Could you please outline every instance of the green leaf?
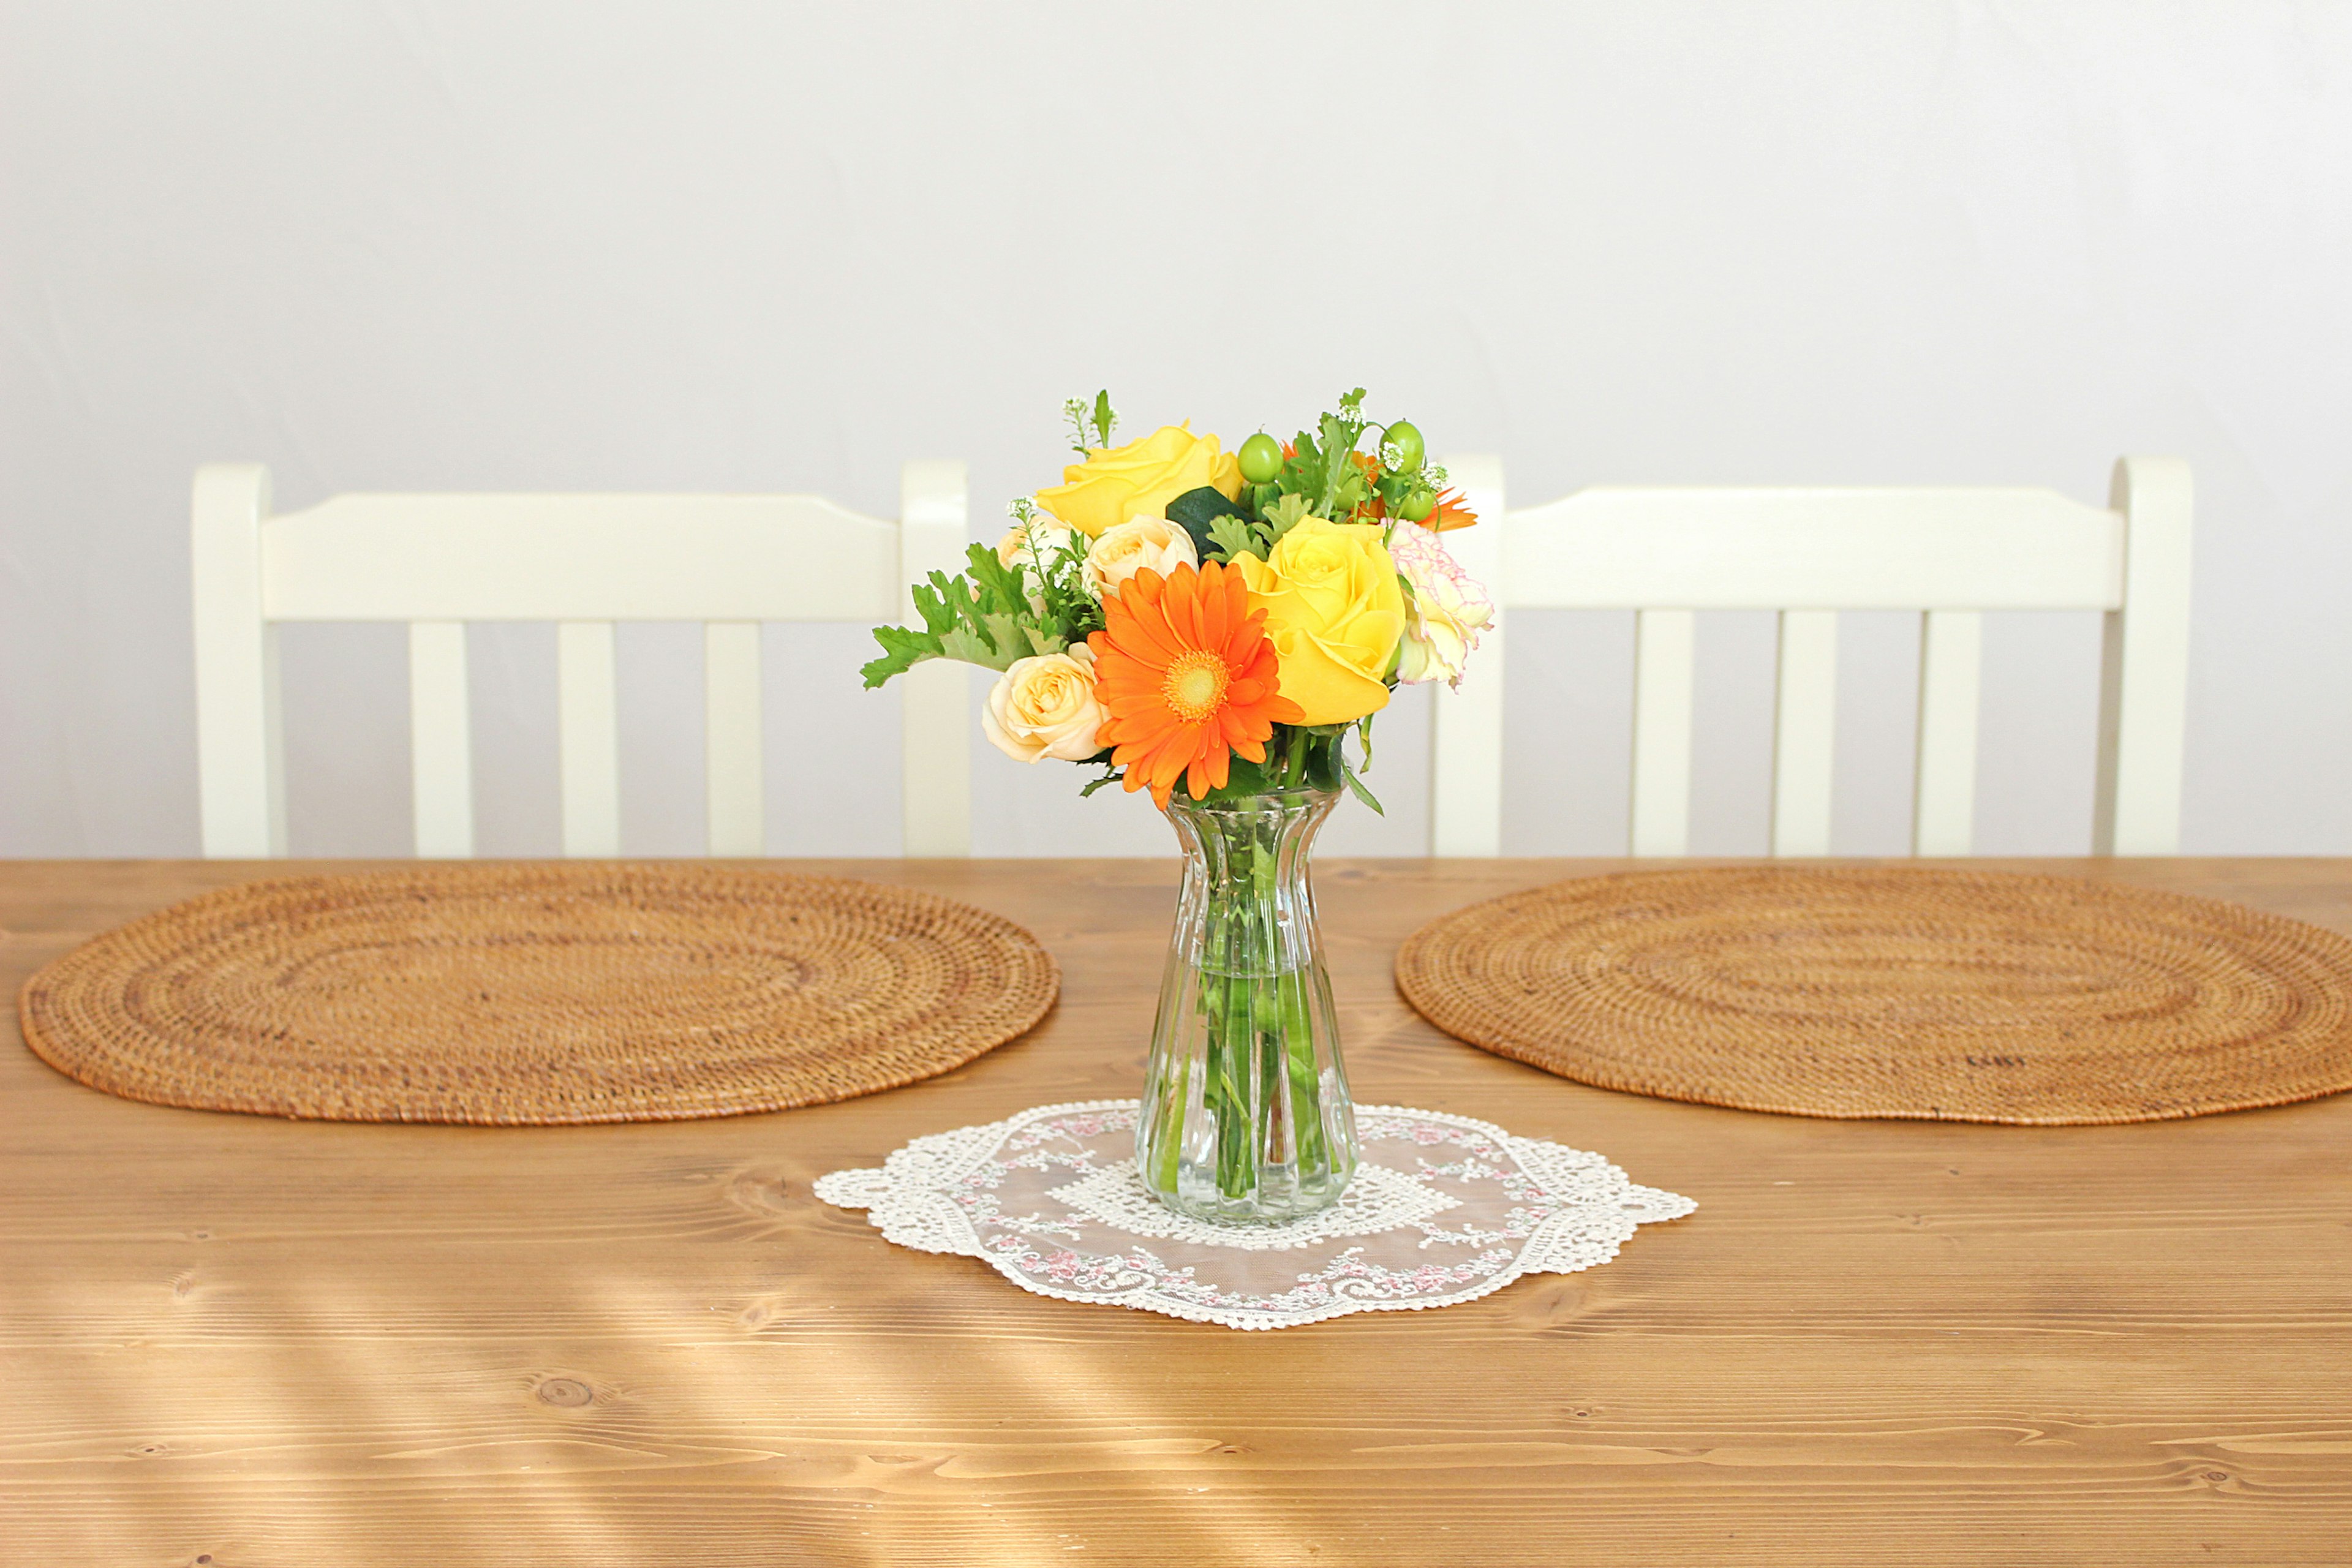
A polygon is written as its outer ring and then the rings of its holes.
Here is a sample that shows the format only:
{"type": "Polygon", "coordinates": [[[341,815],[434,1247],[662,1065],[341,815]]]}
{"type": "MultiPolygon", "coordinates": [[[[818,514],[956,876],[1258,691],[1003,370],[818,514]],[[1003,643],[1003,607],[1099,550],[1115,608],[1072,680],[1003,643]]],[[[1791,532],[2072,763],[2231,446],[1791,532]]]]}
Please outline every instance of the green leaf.
{"type": "Polygon", "coordinates": [[[982,544],[973,544],[968,547],[969,575],[978,592],[977,598],[982,606],[991,610],[1003,611],[1026,603],[1021,577],[1017,571],[1004,564],[992,548],[982,544]]]}
{"type": "Polygon", "coordinates": [[[927,632],[919,633],[897,626],[875,627],[874,636],[886,652],[860,668],[866,689],[879,688],[886,680],[924,660],[944,656],[939,637],[927,632]]]}
{"type": "Polygon", "coordinates": [[[1264,555],[1265,552],[1258,529],[1238,516],[1219,516],[1212,521],[1208,529],[1209,544],[1201,548],[1202,561],[1210,560],[1212,548],[1228,561],[1244,554],[1264,555]]]}
{"type": "MultiPolygon", "coordinates": [[[[935,570],[910,595],[923,626],[919,631],[905,627],[879,627],[874,633],[886,653],[862,668],[868,687],[876,686],[927,658],[948,658],[1002,671],[1020,657],[1060,651],[1070,640],[1070,616],[1055,610],[1055,603],[1081,597],[1076,586],[1054,587],[1043,614],[1030,601],[1022,571],[1005,566],[989,546],[974,544],[968,549],[968,574],[952,577],[935,570]]],[[[1098,614],[1089,602],[1087,614],[1098,614]]]]}
{"type": "Polygon", "coordinates": [[[943,657],[998,670],[1008,668],[1013,656],[1001,653],[991,638],[983,632],[960,627],[942,635],[940,639],[943,657]]]}
{"type": "Polygon", "coordinates": [[[1165,509],[1166,519],[1184,528],[1192,539],[1197,552],[1204,561],[1213,539],[1213,525],[1220,517],[1241,518],[1244,516],[1241,508],[1213,487],[1203,485],[1176,497],[1165,509]]]}
{"type": "Polygon", "coordinates": [[[1269,549],[1302,520],[1313,512],[1305,496],[1291,494],[1281,497],[1265,510],[1263,527],[1269,549]]]}
{"type": "Polygon", "coordinates": [[[1344,778],[1345,765],[1339,751],[1340,743],[1337,738],[1318,738],[1318,742],[1308,749],[1307,755],[1307,782],[1317,788],[1328,790],[1340,787],[1344,778]]]}
{"type": "Polygon", "coordinates": [[[1228,801],[1265,793],[1280,787],[1279,781],[1270,775],[1265,767],[1234,754],[1230,760],[1227,784],[1212,792],[1208,798],[1213,801],[1228,801]]]}
{"type": "Polygon", "coordinates": [[[1341,759],[1340,769],[1343,779],[1348,789],[1378,815],[1385,816],[1384,810],[1380,802],[1363,784],[1351,768],[1341,759]]]}

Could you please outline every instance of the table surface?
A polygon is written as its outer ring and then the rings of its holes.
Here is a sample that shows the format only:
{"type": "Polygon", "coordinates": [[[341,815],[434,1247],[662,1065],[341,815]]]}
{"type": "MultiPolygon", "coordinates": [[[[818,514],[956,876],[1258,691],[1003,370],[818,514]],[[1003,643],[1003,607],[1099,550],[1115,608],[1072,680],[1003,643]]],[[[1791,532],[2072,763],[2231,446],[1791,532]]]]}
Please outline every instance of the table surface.
{"type": "MultiPolygon", "coordinates": [[[[1696,1197],[1696,1215],[1643,1231],[1604,1268],[1525,1279],[1474,1304],[1255,1334],[1026,1295],[975,1261],[902,1250],[809,1190],[827,1170],[871,1163],[908,1138],[1053,1101],[1132,1095],[1139,1084],[1176,873],[1172,861],[778,863],[933,889],[1024,922],[1064,965],[1062,1003],[1033,1035],[927,1084],[831,1107],[706,1122],[520,1130],[307,1123],[136,1105],[80,1088],[15,1047],[0,1059],[0,1563],[30,1564],[1040,1564],[1803,1563],[2308,1564],[2352,1562],[2352,1097],[2178,1122],[2059,1129],[1816,1121],[1678,1104],[1584,1088],[1449,1041],[1406,1010],[1389,979],[1397,943],[1423,921],[1475,900],[1622,862],[1331,861],[1318,876],[1346,1047],[1359,1099],[1455,1110],[1609,1155],[1638,1180],[1696,1197]]],[[[10,986],[89,935],[204,889],[319,865],[0,862],[0,965],[10,986]]],[[[2230,898],[2352,933],[2352,861],[2006,862],[2230,898]]]]}

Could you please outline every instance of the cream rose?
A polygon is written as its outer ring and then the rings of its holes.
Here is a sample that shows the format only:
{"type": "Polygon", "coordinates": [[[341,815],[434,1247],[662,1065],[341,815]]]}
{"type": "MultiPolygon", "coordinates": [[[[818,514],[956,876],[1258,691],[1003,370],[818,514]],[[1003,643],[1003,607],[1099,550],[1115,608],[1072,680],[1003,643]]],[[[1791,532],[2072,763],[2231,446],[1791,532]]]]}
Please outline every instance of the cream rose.
{"type": "Polygon", "coordinates": [[[1054,559],[1074,538],[1071,529],[1049,519],[1040,518],[1024,524],[1016,521],[994,547],[1000,562],[1008,568],[1026,567],[1042,576],[1044,563],[1054,559]]]}
{"type": "Polygon", "coordinates": [[[1081,574],[1086,590],[1100,601],[1138,572],[1149,568],[1167,578],[1180,566],[1199,566],[1196,545],[1187,530],[1162,518],[1139,517],[1109,528],[1093,541],[1083,562],[1081,574]]]}
{"type": "Polygon", "coordinates": [[[1409,586],[1403,637],[1399,649],[1397,677],[1406,684],[1442,679],[1456,686],[1483,631],[1494,624],[1495,607],[1489,594],[1463,570],[1433,532],[1420,527],[1402,526],[1394,530],[1387,546],[1397,571],[1409,586]]]}
{"type": "Polygon", "coordinates": [[[1078,643],[1063,653],[1017,658],[998,679],[989,694],[982,715],[984,732],[995,746],[1016,760],[1034,763],[1048,757],[1076,762],[1087,760],[1101,750],[1096,736],[1105,716],[1096,694],[1093,650],[1078,643]]]}

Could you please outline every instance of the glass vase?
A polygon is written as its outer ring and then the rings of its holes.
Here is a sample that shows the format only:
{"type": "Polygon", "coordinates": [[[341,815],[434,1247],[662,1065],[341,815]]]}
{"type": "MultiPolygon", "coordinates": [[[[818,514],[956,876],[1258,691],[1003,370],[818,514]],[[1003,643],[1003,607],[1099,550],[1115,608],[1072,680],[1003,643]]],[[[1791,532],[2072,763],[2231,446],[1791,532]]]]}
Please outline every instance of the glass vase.
{"type": "Polygon", "coordinates": [[[1213,1223],[1276,1225],[1338,1202],[1358,1163],[1358,1141],[1309,878],[1309,854],[1315,836],[1339,799],[1336,792],[1301,787],[1205,803],[1188,800],[1179,790],[1166,811],[1185,854],[1183,879],[1155,1025],[1137,1135],[1137,1161],[1145,1184],[1162,1203],[1180,1214],[1213,1223]]]}

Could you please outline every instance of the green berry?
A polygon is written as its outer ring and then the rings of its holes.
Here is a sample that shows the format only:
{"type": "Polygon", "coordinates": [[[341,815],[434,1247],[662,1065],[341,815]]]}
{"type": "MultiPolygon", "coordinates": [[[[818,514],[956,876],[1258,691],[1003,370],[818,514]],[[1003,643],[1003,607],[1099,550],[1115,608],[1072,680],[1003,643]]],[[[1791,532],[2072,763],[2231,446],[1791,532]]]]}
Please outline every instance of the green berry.
{"type": "Polygon", "coordinates": [[[1425,455],[1425,447],[1423,437],[1416,427],[1408,422],[1399,421],[1387,426],[1383,437],[1383,445],[1397,449],[1397,471],[1407,473],[1416,471],[1422,467],[1425,455]]]}
{"type": "Polygon", "coordinates": [[[1425,521],[1435,509],[1435,496],[1428,489],[1416,489],[1404,500],[1400,508],[1400,514],[1405,521],[1417,523],[1425,521]]]}
{"type": "Polygon", "coordinates": [[[1275,479],[1281,470],[1284,460],[1279,444],[1269,435],[1260,432],[1245,439],[1236,453],[1242,478],[1253,484],[1267,483],[1275,479]]]}

